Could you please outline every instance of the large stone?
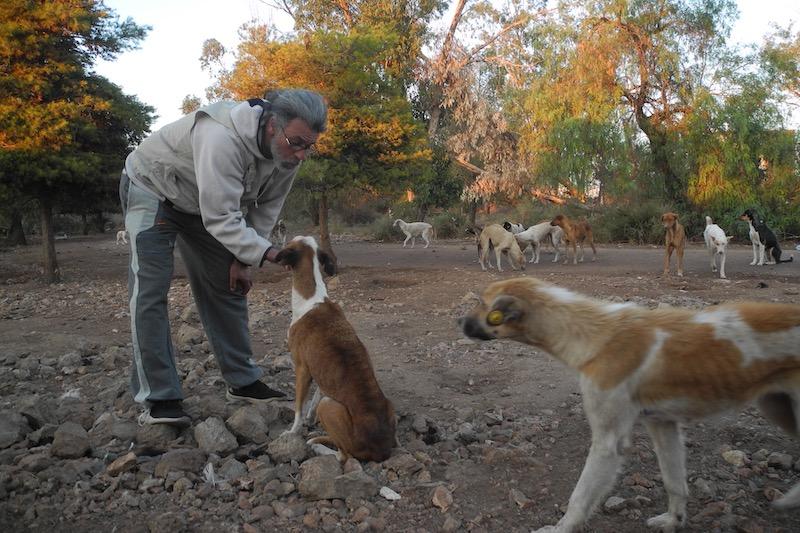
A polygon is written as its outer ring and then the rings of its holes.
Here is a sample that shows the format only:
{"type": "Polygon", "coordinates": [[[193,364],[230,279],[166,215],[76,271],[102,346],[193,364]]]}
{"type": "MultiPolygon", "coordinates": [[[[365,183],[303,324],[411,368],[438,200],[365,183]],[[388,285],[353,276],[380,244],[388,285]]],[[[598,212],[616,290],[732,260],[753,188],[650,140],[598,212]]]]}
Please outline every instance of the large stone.
{"type": "Polygon", "coordinates": [[[256,408],[249,406],[238,408],[226,421],[227,425],[236,436],[244,443],[253,443],[260,444],[267,441],[267,434],[269,429],[263,417],[256,408]]]}
{"type": "Polygon", "coordinates": [[[234,450],[239,447],[235,436],[229,431],[222,420],[216,417],[210,417],[195,427],[194,434],[200,448],[207,453],[226,453],[234,450]]]}
{"type": "Polygon", "coordinates": [[[303,461],[308,455],[308,447],[305,441],[301,436],[291,433],[284,433],[270,443],[268,447],[268,452],[272,459],[277,463],[287,463],[293,460],[299,462],[303,461]]]}
{"type": "Polygon", "coordinates": [[[31,431],[31,429],[26,418],[19,413],[10,411],[4,411],[0,413],[0,449],[4,449],[21,440],[31,431]]]}
{"type": "Polygon", "coordinates": [[[50,451],[53,456],[65,458],[78,458],[87,454],[91,448],[89,436],[85,429],[80,425],[74,422],[65,422],[56,430],[50,451]]]}
{"type": "Polygon", "coordinates": [[[342,499],[351,498],[370,498],[374,496],[378,493],[379,489],[377,481],[366,473],[362,471],[356,471],[336,477],[334,481],[334,489],[338,496],[337,497],[342,499]]]}
{"type": "Polygon", "coordinates": [[[391,457],[382,463],[382,466],[387,469],[396,472],[401,477],[409,476],[423,469],[423,465],[412,456],[413,455],[400,453],[391,457]]]}
{"type": "Polygon", "coordinates": [[[164,451],[170,448],[170,443],[176,439],[180,433],[180,429],[170,424],[146,424],[138,428],[136,439],[138,445],[156,450],[164,451]]]}
{"type": "Polygon", "coordinates": [[[298,484],[298,492],[309,500],[332,499],[338,497],[335,488],[335,478],[342,474],[341,466],[335,455],[322,455],[307,460],[300,465],[300,480],[298,484]]]}
{"type": "Polygon", "coordinates": [[[110,476],[114,477],[122,473],[130,470],[134,468],[137,462],[137,457],[132,451],[111,462],[106,469],[106,473],[110,476]]]}
{"type": "Polygon", "coordinates": [[[179,329],[177,336],[177,344],[182,345],[186,344],[193,345],[201,343],[203,340],[203,332],[197,328],[191,326],[187,324],[182,324],[179,329]]]}
{"type": "Polygon", "coordinates": [[[96,446],[100,446],[115,438],[123,442],[131,442],[136,436],[138,429],[137,425],[131,421],[123,420],[108,411],[100,415],[95,421],[89,432],[92,442],[96,446]]]}
{"type": "Polygon", "coordinates": [[[229,457],[222,465],[217,472],[218,475],[227,480],[232,482],[247,474],[247,467],[233,457],[229,457]]]}
{"type": "Polygon", "coordinates": [[[204,451],[196,449],[178,449],[169,451],[163,455],[155,468],[154,473],[155,477],[164,478],[171,472],[191,472],[197,474],[201,472],[207,460],[207,456],[204,451]]]}

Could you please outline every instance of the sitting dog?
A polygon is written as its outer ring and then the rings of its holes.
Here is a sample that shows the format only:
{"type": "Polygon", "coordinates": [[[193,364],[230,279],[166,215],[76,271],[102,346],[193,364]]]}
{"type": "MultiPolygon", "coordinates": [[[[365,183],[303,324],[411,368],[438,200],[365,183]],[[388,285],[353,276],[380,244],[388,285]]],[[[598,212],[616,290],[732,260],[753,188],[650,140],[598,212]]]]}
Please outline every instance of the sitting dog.
{"type": "Polygon", "coordinates": [[[288,342],[295,368],[295,417],[290,433],[298,433],[301,429],[301,415],[312,380],[317,383],[321,398],[315,412],[327,435],[309,439],[308,444],[334,445],[338,450],[339,461],[344,462],[351,456],[359,460],[380,462],[388,458],[396,442],[396,417],[392,404],[383,394],[375,376],[368,352],[347,320],[340,306],[330,300],[322,276],[322,269],[331,276],[335,267],[329,255],[319,249],[313,237],[297,236],[278,253],[276,262],[292,270],[292,319],[288,334],[288,342]]]}
{"type": "Polygon", "coordinates": [[[498,271],[502,273],[501,258],[505,253],[509,262],[513,270],[519,269],[524,270],[525,266],[525,258],[513,234],[507,231],[501,226],[497,224],[490,224],[485,227],[480,234],[479,245],[480,256],[479,260],[482,270],[486,270],[485,263],[489,250],[493,247],[496,257],[498,271]]]}
{"type": "Polygon", "coordinates": [[[285,246],[286,241],[287,237],[287,229],[285,223],[283,219],[279,219],[276,223],[272,230],[271,234],[270,239],[273,243],[278,244],[282,247],[285,246]]]}
{"type": "Polygon", "coordinates": [[[125,229],[118,231],[116,234],[116,244],[128,244],[127,237],[127,231],[125,229]]]}
{"type": "Polygon", "coordinates": [[[431,224],[423,222],[414,222],[408,223],[400,219],[396,219],[393,225],[395,227],[399,226],[406,236],[406,238],[403,243],[404,248],[409,239],[411,239],[411,248],[414,247],[416,237],[421,236],[425,243],[425,249],[429,246],[431,238],[433,234],[433,228],[431,224]]]}
{"type": "Polygon", "coordinates": [[[774,233],[766,224],[763,220],[759,219],[755,211],[747,208],[739,218],[748,222],[750,230],[749,234],[753,247],[754,258],[750,265],[777,264],[794,261],[792,256],[785,260],[781,260],[782,251],[774,233]],[[772,262],[765,259],[769,257],[772,257],[772,262]],[[758,248],[758,262],[756,257],[758,248]]]}
{"type": "MultiPolygon", "coordinates": [[[[482,340],[511,339],[546,351],[578,373],[584,409],[592,431],[591,446],[583,471],[571,495],[566,513],[556,525],[537,530],[569,533],[580,529],[613,486],[622,464],[621,448],[628,443],[634,422],[641,417],[653,441],[668,499],[668,511],[648,520],[648,526],[671,532],[686,523],[688,491],[681,423],[741,407],[756,399],[765,417],[796,437],[800,423],[800,306],[769,303],[740,303],[697,310],[667,308],[652,310],[631,304],[608,303],[592,299],[530,277],[493,282],[483,293],[481,303],[459,321],[465,336],[482,340]]],[[[772,505],[782,508],[800,506],[800,484],[772,505]]]]}
{"type": "Polygon", "coordinates": [[[725,233],[718,225],[714,224],[711,217],[705,216],[706,226],[704,232],[704,237],[705,243],[710,254],[710,265],[713,273],[717,271],[716,262],[717,255],[720,255],[720,279],[726,279],[725,270],[726,255],[727,245],[730,237],[725,235],[725,233]]]}
{"type": "Polygon", "coordinates": [[[665,246],[664,269],[663,274],[666,278],[670,273],[670,262],[673,251],[676,253],[676,259],[677,273],[679,277],[683,277],[683,261],[686,239],[684,227],[678,221],[678,215],[672,212],[668,212],[663,214],[661,218],[662,224],[666,231],[665,238],[665,246]]]}
{"type": "Polygon", "coordinates": [[[510,232],[515,235],[527,229],[522,224],[509,222],[510,221],[505,221],[502,225],[505,230],[510,232]]]}
{"type": "MultiPolygon", "coordinates": [[[[586,220],[572,221],[563,214],[559,214],[549,223],[553,226],[558,226],[563,230],[566,243],[572,247],[573,253],[573,264],[577,264],[578,261],[576,251],[576,245],[580,245],[581,255],[580,262],[583,262],[584,254],[583,243],[587,240],[593,251],[593,256],[592,261],[596,261],[597,252],[593,240],[593,234],[590,226],[586,220]]],[[[564,264],[568,263],[569,257],[568,253],[565,253],[565,259],[564,264]]]]}
{"type": "Polygon", "coordinates": [[[563,230],[558,226],[552,226],[549,221],[545,221],[530,227],[521,232],[514,235],[523,250],[527,250],[527,246],[532,248],[532,253],[530,263],[539,263],[541,247],[543,243],[548,239],[555,249],[555,257],[552,262],[557,262],[559,258],[559,247],[564,234],[563,230]]]}

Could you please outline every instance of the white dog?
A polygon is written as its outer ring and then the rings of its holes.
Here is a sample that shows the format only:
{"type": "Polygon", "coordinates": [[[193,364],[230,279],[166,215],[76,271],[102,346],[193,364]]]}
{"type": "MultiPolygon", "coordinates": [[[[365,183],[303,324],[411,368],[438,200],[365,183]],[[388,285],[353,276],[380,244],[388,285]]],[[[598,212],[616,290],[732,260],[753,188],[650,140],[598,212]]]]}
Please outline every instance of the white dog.
{"type": "Polygon", "coordinates": [[[406,237],[403,243],[403,247],[405,247],[409,239],[411,239],[411,247],[414,247],[416,237],[421,236],[425,243],[425,249],[429,246],[433,232],[433,228],[431,224],[424,222],[414,222],[408,223],[400,219],[396,219],[393,225],[395,227],[399,226],[401,230],[405,233],[406,237]]]}
{"type": "Polygon", "coordinates": [[[529,262],[539,264],[541,246],[548,238],[555,249],[555,254],[554,263],[558,261],[559,257],[559,248],[564,233],[560,226],[552,226],[549,220],[541,223],[534,225],[519,233],[515,234],[517,241],[522,249],[526,250],[529,245],[532,249],[532,255],[529,262]]]}
{"type": "Polygon", "coordinates": [[[482,231],[479,238],[479,246],[480,255],[479,260],[482,270],[486,270],[485,263],[491,248],[494,248],[496,256],[498,271],[502,273],[501,258],[505,252],[512,269],[525,269],[525,258],[520,247],[513,234],[497,224],[489,224],[482,231]]]}
{"type": "Polygon", "coordinates": [[[718,225],[714,224],[711,217],[706,216],[706,226],[704,232],[704,240],[710,254],[710,265],[713,273],[717,271],[716,260],[716,256],[720,255],[720,278],[726,279],[725,271],[726,253],[727,246],[729,238],[725,233],[718,225]]]}
{"type": "Polygon", "coordinates": [[[116,234],[116,244],[128,244],[127,237],[127,231],[125,229],[118,231],[116,234]]]}
{"type": "MultiPolygon", "coordinates": [[[[483,293],[480,304],[459,321],[465,336],[482,340],[511,339],[548,352],[578,374],[584,409],[592,433],[591,444],[584,468],[568,502],[567,512],[555,526],[546,526],[536,532],[570,533],[580,529],[613,486],[623,462],[622,449],[628,444],[635,421],[642,420],[652,439],[668,501],[667,511],[648,519],[648,526],[672,533],[686,523],[689,493],[681,424],[756,402],[766,418],[792,435],[797,437],[800,415],[800,305],[743,302],[707,308],[699,311],[679,308],[650,309],[627,303],[622,304],[595,300],[532,278],[519,278],[492,283],[483,293]]],[[[782,510],[800,505],[800,483],[772,504],[782,510]]]]}

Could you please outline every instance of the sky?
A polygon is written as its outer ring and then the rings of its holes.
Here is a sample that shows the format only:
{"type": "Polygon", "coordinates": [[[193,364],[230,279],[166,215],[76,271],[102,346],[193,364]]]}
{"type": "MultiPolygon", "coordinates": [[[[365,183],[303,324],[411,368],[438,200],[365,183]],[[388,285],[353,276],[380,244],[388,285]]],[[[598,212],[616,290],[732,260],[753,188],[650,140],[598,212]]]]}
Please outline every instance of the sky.
{"type": "MultiPolygon", "coordinates": [[[[101,62],[96,65],[96,72],[122,87],[125,93],[137,96],[143,103],[153,106],[158,116],[152,127],[153,131],[181,117],[180,105],[186,95],[205,97],[205,89],[213,83],[211,77],[199,67],[203,41],[210,38],[218,39],[227,49],[235,49],[239,41],[238,31],[242,24],[255,19],[271,22],[278,28],[290,30],[293,22],[286,14],[273,9],[260,0],[133,0],[105,0],[106,5],[114,10],[122,19],[130,17],[138,24],[152,27],[138,49],[125,52],[112,62],[101,62]]],[[[738,0],[740,16],[733,30],[732,40],[742,45],[759,44],[774,22],[786,26],[792,20],[797,28],[800,24],[800,0],[738,0]]],[[[795,113],[794,123],[800,123],[800,113],[795,113]]]]}

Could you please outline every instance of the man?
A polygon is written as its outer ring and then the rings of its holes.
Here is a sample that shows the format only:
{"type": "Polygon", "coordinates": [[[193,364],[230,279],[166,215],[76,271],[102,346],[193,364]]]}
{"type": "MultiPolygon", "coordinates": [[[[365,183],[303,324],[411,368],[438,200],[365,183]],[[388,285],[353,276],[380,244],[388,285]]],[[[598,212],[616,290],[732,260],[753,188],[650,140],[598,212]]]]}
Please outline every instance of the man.
{"type": "Polygon", "coordinates": [[[144,140],[127,158],[120,185],[120,195],[130,240],[129,294],[133,347],[132,390],[135,400],[148,406],[140,418],[143,423],[187,425],[191,422],[181,405],[182,394],[170,336],[167,300],[173,269],[173,248],[177,241],[203,325],[228,388],[227,398],[255,402],[267,401],[286,396],[260,381],[263,371],[253,362],[249,333],[246,295],[251,287],[251,268],[273,261],[279,250],[268,239],[298,169],[326,127],[327,107],[320,94],[305,90],[295,89],[270,92],[263,101],[219,102],[202,108],[168,125],[144,140]]]}

